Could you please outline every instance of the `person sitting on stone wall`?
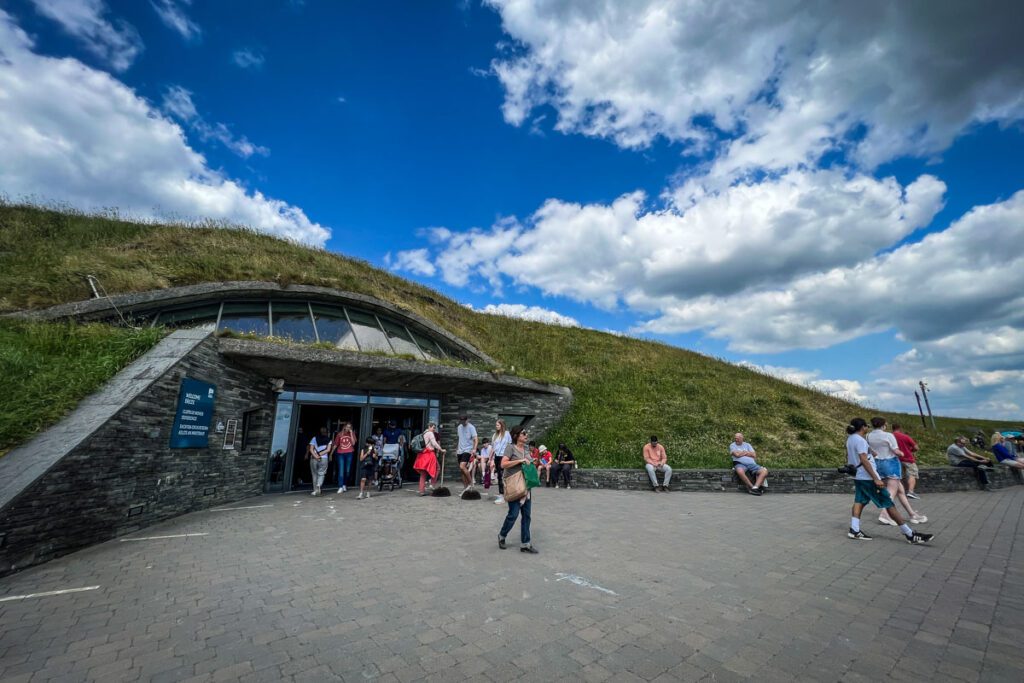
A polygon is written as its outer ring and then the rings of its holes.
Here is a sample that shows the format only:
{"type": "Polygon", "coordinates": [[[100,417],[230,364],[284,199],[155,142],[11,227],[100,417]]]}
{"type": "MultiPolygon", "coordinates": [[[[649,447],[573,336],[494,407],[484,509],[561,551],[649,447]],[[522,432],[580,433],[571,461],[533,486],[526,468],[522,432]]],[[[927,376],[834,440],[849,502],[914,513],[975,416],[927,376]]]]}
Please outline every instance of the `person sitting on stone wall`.
{"type": "Polygon", "coordinates": [[[649,442],[643,446],[643,456],[647,473],[650,480],[653,492],[665,492],[669,490],[672,473],[672,468],[667,465],[667,454],[663,445],[659,443],[657,436],[652,435],[649,442]],[[663,484],[658,486],[656,472],[662,472],[664,476],[663,484]]]}
{"type": "Polygon", "coordinates": [[[560,480],[564,482],[564,489],[571,489],[572,479],[572,472],[576,465],[576,460],[574,454],[564,443],[560,443],[557,450],[552,467],[552,472],[548,485],[550,485],[552,480],[556,489],[560,488],[560,480]]]}
{"type": "Polygon", "coordinates": [[[759,496],[763,493],[769,470],[755,462],[756,452],[752,445],[745,442],[743,433],[735,433],[733,442],[729,446],[735,472],[747,489],[748,493],[759,496]],[[752,475],[756,480],[751,480],[752,475]]]}
{"type": "Polygon", "coordinates": [[[953,444],[947,448],[947,457],[951,465],[955,467],[969,467],[973,469],[980,489],[984,491],[989,491],[989,482],[986,470],[992,469],[992,464],[989,459],[974,453],[967,449],[968,441],[966,437],[958,436],[953,444]]]}
{"type": "Polygon", "coordinates": [[[992,450],[998,462],[1003,465],[1013,469],[1024,470],[1024,460],[1019,459],[1015,454],[1002,433],[995,432],[992,437],[992,450]]]}

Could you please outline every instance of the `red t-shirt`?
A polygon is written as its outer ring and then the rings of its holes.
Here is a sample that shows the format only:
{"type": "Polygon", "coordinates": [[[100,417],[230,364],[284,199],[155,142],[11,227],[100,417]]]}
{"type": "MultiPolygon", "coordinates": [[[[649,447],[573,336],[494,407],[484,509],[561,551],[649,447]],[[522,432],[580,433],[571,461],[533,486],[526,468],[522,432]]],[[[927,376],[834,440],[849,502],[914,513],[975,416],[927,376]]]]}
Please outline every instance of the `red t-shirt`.
{"type": "Polygon", "coordinates": [[[898,458],[901,462],[912,463],[916,462],[914,454],[918,449],[916,442],[908,435],[902,432],[892,432],[895,438],[900,451],[904,454],[898,458]]]}
{"type": "Polygon", "coordinates": [[[335,452],[344,453],[354,452],[356,440],[356,436],[354,432],[339,432],[334,439],[335,452]]]}
{"type": "Polygon", "coordinates": [[[539,462],[540,456],[539,448],[533,447],[530,452],[531,454],[531,458],[536,465],[539,462]]]}

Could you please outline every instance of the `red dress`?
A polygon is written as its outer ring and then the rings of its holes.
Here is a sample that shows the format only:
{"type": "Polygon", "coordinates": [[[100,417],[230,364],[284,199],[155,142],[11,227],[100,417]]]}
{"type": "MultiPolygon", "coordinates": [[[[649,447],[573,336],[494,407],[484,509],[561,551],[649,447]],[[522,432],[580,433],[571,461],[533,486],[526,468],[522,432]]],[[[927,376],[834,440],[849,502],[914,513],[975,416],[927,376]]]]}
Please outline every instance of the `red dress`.
{"type": "Polygon", "coordinates": [[[431,479],[435,479],[437,475],[438,465],[435,451],[430,448],[426,448],[418,454],[413,464],[413,469],[418,472],[426,472],[431,479]]]}

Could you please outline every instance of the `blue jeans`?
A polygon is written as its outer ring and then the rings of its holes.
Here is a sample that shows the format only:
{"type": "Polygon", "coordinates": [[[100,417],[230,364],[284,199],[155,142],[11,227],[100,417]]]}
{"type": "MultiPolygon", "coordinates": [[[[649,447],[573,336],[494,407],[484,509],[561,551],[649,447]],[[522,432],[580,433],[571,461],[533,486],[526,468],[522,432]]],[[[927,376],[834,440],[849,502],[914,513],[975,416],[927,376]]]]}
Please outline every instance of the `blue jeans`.
{"type": "Polygon", "coordinates": [[[336,453],[336,460],[338,483],[339,488],[346,485],[354,454],[353,452],[349,452],[345,453],[336,453]]]}
{"type": "Polygon", "coordinates": [[[525,547],[530,545],[531,499],[527,497],[525,500],[509,502],[507,515],[499,533],[500,539],[505,539],[513,527],[517,517],[521,514],[522,518],[520,526],[521,530],[521,543],[525,547]]]}

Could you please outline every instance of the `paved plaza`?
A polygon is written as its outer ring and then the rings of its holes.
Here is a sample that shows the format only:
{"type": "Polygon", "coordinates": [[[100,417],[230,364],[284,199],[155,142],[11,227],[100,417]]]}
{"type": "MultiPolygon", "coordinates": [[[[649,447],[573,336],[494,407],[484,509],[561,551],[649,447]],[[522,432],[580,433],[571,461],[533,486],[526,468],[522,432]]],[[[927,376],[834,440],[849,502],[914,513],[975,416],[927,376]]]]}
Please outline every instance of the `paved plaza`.
{"type": "Polygon", "coordinates": [[[932,519],[921,529],[938,534],[932,546],[914,547],[866,512],[864,528],[876,538],[869,543],[845,538],[852,495],[661,494],[586,490],[538,490],[533,508],[536,557],[517,552],[518,526],[507,550],[498,550],[495,533],[507,508],[485,501],[424,498],[403,490],[357,502],[353,493],[315,498],[299,494],[257,497],[217,510],[190,514],[129,536],[98,546],[0,580],[0,681],[88,680],[219,681],[610,680],[887,680],[1024,680],[1021,642],[1024,631],[1024,487],[1000,491],[925,495],[917,507],[932,519]],[[91,590],[20,599],[21,595],[95,586],[91,590]]]}

